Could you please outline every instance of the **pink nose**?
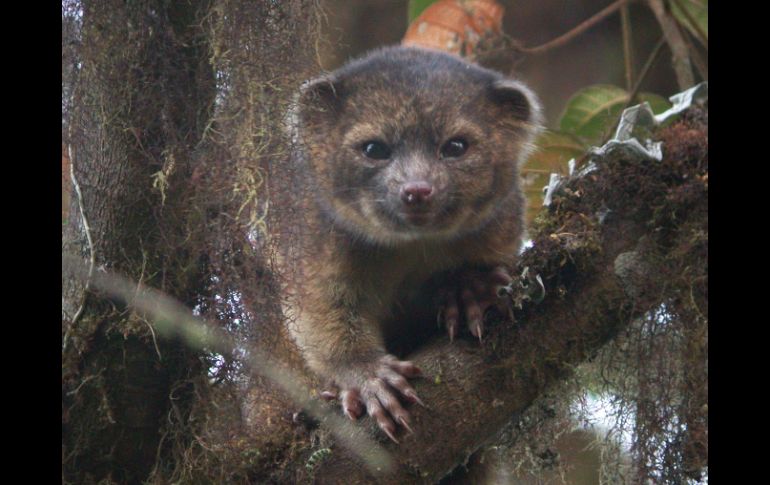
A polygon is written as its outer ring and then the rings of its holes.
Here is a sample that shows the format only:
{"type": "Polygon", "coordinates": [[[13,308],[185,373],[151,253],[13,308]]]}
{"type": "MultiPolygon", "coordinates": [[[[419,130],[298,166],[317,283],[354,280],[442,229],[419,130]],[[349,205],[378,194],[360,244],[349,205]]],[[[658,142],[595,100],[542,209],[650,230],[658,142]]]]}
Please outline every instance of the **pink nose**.
{"type": "Polygon", "coordinates": [[[404,203],[410,206],[418,206],[428,202],[433,192],[433,187],[429,183],[422,181],[417,182],[406,182],[401,188],[401,198],[404,203]]]}

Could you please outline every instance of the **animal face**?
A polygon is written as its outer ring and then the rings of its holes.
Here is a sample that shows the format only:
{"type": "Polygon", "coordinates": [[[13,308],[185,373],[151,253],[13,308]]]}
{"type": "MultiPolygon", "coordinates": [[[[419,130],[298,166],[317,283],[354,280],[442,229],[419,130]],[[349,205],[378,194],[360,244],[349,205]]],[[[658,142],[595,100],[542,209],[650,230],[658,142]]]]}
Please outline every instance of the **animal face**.
{"type": "Polygon", "coordinates": [[[306,84],[299,99],[297,122],[299,138],[317,186],[319,203],[339,225],[359,236],[380,244],[391,245],[414,240],[446,240],[473,232],[491,221],[502,200],[519,190],[518,165],[528,150],[539,121],[539,103],[526,87],[499,74],[465,62],[451,55],[422,49],[397,47],[378,51],[335,72],[306,84]]]}

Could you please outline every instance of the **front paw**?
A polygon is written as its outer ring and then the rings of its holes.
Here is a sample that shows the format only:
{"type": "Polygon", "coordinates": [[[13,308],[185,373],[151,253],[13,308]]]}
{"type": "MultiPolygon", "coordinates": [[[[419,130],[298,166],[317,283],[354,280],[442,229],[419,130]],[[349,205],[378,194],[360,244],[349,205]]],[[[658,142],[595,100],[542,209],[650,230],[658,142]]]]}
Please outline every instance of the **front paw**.
{"type": "Polygon", "coordinates": [[[399,443],[395,436],[398,423],[411,433],[409,414],[400,403],[400,396],[409,402],[424,405],[406,379],[422,375],[420,369],[411,362],[399,360],[391,355],[385,355],[370,363],[351,365],[349,369],[342,369],[335,383],[338,389],[334,392],[325,392],[321,395],[327,399],[338,398],[345,414],[352,420],[359,418],[364,411],[375,419],[378,425],[392,441],[399,443]]]}
{"type": "Polygon", "coordinates": [[[511,283],[512,279],[504,267],[498,266],[489,270],[469,269],[464,269],[453,275],[450,282],[439,290],[438,297],[439,302],[438,323],[444,325],[452,342],[459,332],[461,321],[464,321],[470,333],[481,341],[483,336],[484,328],[484,316],[487,310],[494,308],[502,314],[510,316],[511,308],[509,299],[501,291],[511,283]]]}

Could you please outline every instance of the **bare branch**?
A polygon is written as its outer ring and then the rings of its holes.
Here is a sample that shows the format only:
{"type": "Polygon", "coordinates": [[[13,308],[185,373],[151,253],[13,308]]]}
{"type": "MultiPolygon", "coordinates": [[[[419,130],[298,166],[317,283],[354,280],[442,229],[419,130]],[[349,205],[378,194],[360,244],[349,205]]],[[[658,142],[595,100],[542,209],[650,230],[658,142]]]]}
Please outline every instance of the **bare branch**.
{"type": "Polygon", "coordinates": [[[689,50],[676,21],[669,11],[666,8],[662,0],[648,0],[648,4],[657,18],[672,53],[672,61],[679,87],[682,91],[695,84],[691,64],[689,50]]]}
{"type": "Polygon", "coordinates": [[[632,0],[618,0],[588,19],[566,33],[546,43],[533,47],[516,46],[515,48],[525,54],[540,54],[565,45],[577,37],[603,20],[610,15],[629,3],[632,0]]]}
{"type": "Polygon", "coordinates": [[[626,88],[629,92],[632,88],[634,83],[633,60],[633,54],[632,35],[630,17],[628,5],[624,5],[621,9],[621,21],[623,45],[624,57],[624,69],[626,85],[626,88]]]}

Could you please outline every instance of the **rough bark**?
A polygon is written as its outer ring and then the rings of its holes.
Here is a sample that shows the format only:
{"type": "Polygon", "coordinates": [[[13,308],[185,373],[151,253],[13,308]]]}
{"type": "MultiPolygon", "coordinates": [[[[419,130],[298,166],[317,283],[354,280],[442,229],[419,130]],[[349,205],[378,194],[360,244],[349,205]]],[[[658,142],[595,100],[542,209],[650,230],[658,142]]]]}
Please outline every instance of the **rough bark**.
{"type": "MultiPolygon", "coordinates": [[[[73,88],[73,106],[64,135],[77,188],[70,200],[68,223],[63,227],[63,253],[80,255],[96,271],[107,269],[129,275],[134,281],[163,289],[186,303],[199,292],[200,278],[195,273],[194,257],[182,251],[187,223],[182,208],[189,194],[185,191],[192,164],[191,149],[202,129],[197,123],[213,100],[213,76],[206,69],[206,52],[196,43],[195,16],[205,1],[188,4],[187,9],[166,8],[161,2],[83,2],[81,37],[69,41],[81,43],[79,72],[73,88]],[[164,186],[152,185],[159,172],[166,176],[164,186]]],[[[144,481],[160,455],[161,425],[170,408],[171,384],[197,367],[196,360],[180,343],[157,341],[148,323],[89,290],[87,280],[74,278],[65,266],[63,273],[62,344],[63,480],[84,483],[108,478],[125,484],[144,481]]]]}

